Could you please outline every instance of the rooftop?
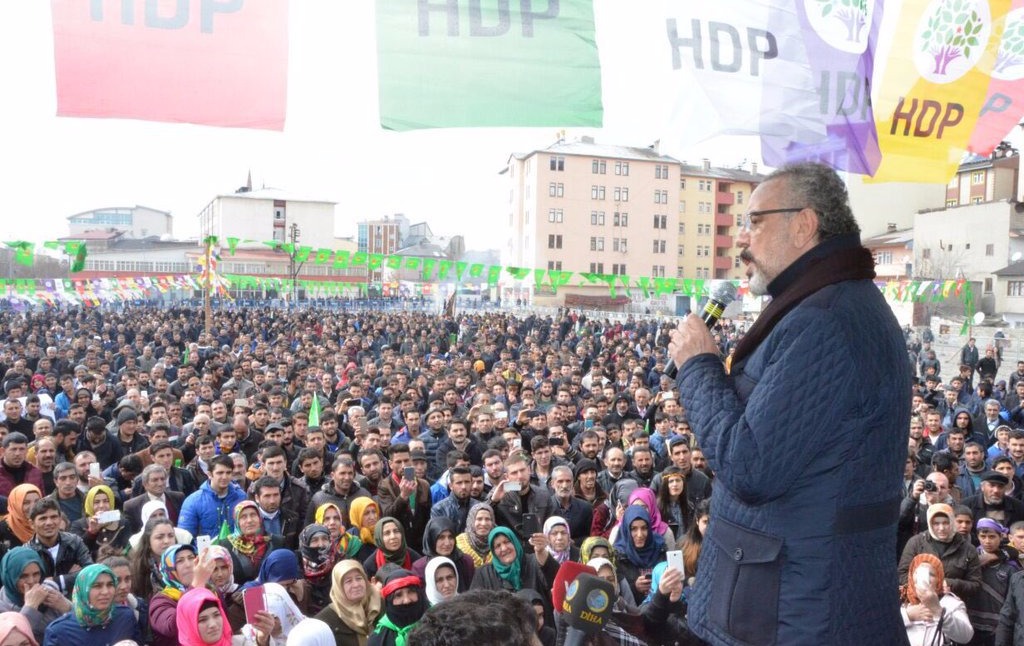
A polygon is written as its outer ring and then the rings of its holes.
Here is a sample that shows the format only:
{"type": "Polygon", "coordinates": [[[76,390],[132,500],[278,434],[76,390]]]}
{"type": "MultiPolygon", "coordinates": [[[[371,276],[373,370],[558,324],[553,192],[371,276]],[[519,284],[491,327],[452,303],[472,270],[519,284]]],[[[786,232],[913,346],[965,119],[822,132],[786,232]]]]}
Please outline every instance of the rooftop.
{"type": "Polygon", "coordinates": [[[218,194],[217,198],[234,198],[260,200],[278,200],[296,202],[314,202],[330,204],[336,204],[336,202],[329,200],[304,196],[273,187],[264,187],[262,188],[240,192],[218,194]]]}

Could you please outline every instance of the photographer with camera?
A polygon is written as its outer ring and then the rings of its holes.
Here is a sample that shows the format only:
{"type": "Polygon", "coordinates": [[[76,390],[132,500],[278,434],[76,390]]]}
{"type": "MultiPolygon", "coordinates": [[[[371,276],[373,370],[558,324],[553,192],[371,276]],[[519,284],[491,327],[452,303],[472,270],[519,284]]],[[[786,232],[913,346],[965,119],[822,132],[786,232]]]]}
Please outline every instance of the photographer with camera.
{"type": "Polygon", "coordinates": [[[951,495],[949,481],[945,474],[938,472],[932,472],[924,479],[919,479],[915,481],[908,494],[901,503],[898,530],[897,556],[901,555],[904,548],[911,537],[927,529],[927,510],[932,505],[942,503],[953,505],[954,501],[951,495]]]}

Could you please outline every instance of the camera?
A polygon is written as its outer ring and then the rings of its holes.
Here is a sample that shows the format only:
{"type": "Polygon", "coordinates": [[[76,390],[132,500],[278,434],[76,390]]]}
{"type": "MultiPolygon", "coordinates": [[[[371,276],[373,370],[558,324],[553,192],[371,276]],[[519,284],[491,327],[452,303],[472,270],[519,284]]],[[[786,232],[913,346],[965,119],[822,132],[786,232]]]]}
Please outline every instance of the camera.
{"type": "Polygon", "coordinates": [[[929,492],[936,492],[938,489],[937,485],[934,482],[925,480],[924,485],[924,491],[929,492]]]}

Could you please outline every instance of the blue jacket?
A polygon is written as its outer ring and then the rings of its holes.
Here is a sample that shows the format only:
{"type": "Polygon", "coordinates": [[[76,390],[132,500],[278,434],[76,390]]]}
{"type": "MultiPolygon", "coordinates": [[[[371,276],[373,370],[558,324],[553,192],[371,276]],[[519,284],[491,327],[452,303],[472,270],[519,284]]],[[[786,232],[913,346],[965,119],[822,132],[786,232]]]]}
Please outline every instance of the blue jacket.
{"type": "Polygon", "coordinates": [[[223,522],[227,521],[230,532],[235,530],[234,524],[233,509],[238,503],[246,499],[245,492],[234,482],[230,483],[227,493],[223,498],[219,498],[214,492],[207,481],[196,491],[189,495],[184,501],[180,510],[178,526],[190,532],[194,536],[208,535],[214,538],[218,536],[223,522]]]}
{"type": "Polygon", "coordinates": [[[114,644],[122,640],[133,640],[141,644],[142,638],[138,623],[132,610],[125,606],[116,606],[111,619],[105,627],[86,628],[79,623],[72,610],[50,624],[46,629],[43,646],[56,646],[72,644],[79,644],[83,646],[104,645],[114,644]]]}
{"type": "Polygon", "coordinates": [[[711,516],[689,604],[689,625],[698,636],[715,645],[827,644],[831,646],[907,644],[898,597],[896,534],[909,422],[911,373],[901,330],[877,287],[869,280],[839,282],[818,290],[787,312],[756,349],[727,376],[717,355],[702,354],[689,359],[679,372],[678,385],[687,414],[716,477],[711,516]]]}

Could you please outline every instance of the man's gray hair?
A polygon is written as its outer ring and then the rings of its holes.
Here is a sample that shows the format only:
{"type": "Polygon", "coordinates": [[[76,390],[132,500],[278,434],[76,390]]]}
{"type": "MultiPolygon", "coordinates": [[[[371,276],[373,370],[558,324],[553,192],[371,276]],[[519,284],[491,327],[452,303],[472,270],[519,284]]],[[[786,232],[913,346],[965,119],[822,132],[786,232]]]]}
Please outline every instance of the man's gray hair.
{"type": "Polygon", "coordinates": [[[850,207],[847,189],[843,181],[833,169],[820,163],[807,162],[787,165],[773,172],[766,178],[765,182],[778,179],[786,181],[791,204],[785,206],[812,208],[817,213],[819,222],[817,231],[820,242],[839,236],[849,234],[859,234],[860,230],[850,207]]]}
{"type": "Polygon", "coordinates": [[[147,483],[151,475],[158,473],[167,477],[167,471],[161,464],[150,464],[143,469],[142,474],[142,482],[147,483]]]}

